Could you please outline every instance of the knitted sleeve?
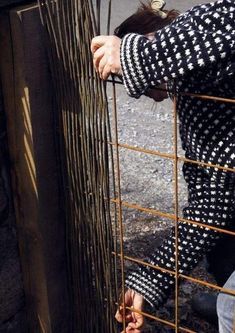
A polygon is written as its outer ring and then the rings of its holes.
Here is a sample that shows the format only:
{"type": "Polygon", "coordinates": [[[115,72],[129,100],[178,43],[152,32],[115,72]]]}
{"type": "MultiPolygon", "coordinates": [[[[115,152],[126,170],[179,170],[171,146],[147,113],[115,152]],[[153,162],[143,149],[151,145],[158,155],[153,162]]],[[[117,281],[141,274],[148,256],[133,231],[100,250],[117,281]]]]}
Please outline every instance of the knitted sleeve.
{"type": "MultiPolygon", "coordinates": [[[[134,97],[138,97],[145,92],[149,86],[155,86],[161,83],[180,78],[194,77],[199,71],[207,73],[210,68],[214,74],[218,65],[221,73],[221,62],[225,71],[229,63],[234,63],[235,45],[235,26],[234,22],[235,10],[234,0],[220,0],[214,3],[198,6],[181,16],[173,23],[156,34],[156,42],[149,42],[145,37],[135,34],[130,34],[123,38],[121,49],[121,58],[124,83],[129,94],[134,97]]],[[[229,173],[214,173],[215,179],[206,183],[201,175],[201,169],[192,166],[188,169],[190,177],[194,176],[192,170],[197,170],[197,179],[192,179],[192,184],[196,186],[195,193],[189,201],[189,205],[184,211],[184,218],[193,221],[199,221],[205,224],[228,229],[235,217],[234,178],[229,176],[229,173]]],[[[164,269],[160,271],[149,266],[140,266],[128,274],[126,278],[126,286],[140,293],[153,306],[157,308],[166,300],[175,283],[175,241],[174,228],[171,233],[158,249],[153,248],[152,255],[145,260],[149,264],[164,269]]],[[[180,274],[186,274],[195,267],[205,253],[211,250],[221,235],[208,228],[181,222],[178,226],[178,270],[180,274]]],[[[224,144],[231,145],[230,132],[228,127],[228,137],[224,136],[224,144]]],[[[227,163],[227,156],[220,155],[222,166],[227,163]]],[[[218,155],[214,161],[212,162],[218,163],[218,155]]],[[[230,148],[226,151],[231,155],[230,148]]],[[[234,167],[234,162],[230,166],[234,167]]]]}
{"type": "MultiPolygon", "coordinates": [[[[139,266],[137,270],[130,271],[126,278],[126,286],[142,295],[149,304],[156,310],[165,302],[174,288],[175,282],[175,238],[174,229],[172,229],[171,234],[166,238],[161,246],[157,250],[155,249],[150,257],[146,259],[146,263],[163,269],[163,272],[150,266],[139,266]]],[[[178,227],[178,273],[186,275],[195,267],[205,254],[209,252],[215,245],[221,235],[215,231],[208,228],[203,228],[193,224],[188,224],[182,221],[178,227]]],[[[216,200],[218,207],[217,217],[213,219],[211,217],[214,213],[211,207],[206,210],[203,206],[192,202],[184,211],[184,218],[201,222],[207,224],[222,228],[226,225],[227,229],[235,215],[234,208],[234,197],[232,191],[220,191],[215,195],[210,195],[214,190],[211,185],[211,189],[207,189],[207,193],[204,200],[212,203],[216,200]],[[224,195],[224,202],[220,203],[220,194],[224,195]],[[231,206],[225,203],[230,202],[231,206]]]]}
{"type": "Polygon", "coordinates": [[[234,22],[235,14],[235,4],[233,0],[220,0],[216,2],[195,7],[179,17],[170,25],[155,33],[156,38],[154,42],[149,41],[146,37],[132,33],[125,36],[122,41],[121,48],[121,62],[123,73],[123,81],[129,95],[137,98],[147,90],[151,86],[156,86],[164,82],[186,76],[205,69],[216,67],[218,63],[223,62],[226,67],[226,62],[230,60],[234,57],[235,49],[235,26],[234,22]]]}

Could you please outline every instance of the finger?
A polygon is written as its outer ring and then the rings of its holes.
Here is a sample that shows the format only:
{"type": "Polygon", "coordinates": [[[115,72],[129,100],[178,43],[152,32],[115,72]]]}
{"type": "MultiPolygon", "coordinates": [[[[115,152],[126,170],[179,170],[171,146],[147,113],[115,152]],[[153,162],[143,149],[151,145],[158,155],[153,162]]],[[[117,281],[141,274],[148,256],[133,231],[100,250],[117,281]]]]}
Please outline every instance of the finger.
{"type": "Polygon", "coordinates": [[[100,60],[101,60],[105,53],[105,49],[103,45],[102,47],[101,47],[96,51],[95,52],[93,58],[93,62],[94,66],[96,69],[97,71],[98,69],[100,60]]]}
{"type": "MultiPolygon", "coordinates": [[[[141,310],[143,306],[144,299],[143,296],[135,292],[135,295],[133,303],[133,307],[136,309],[141,310]]],[[[138,315],[138,313],[135,314],[138,315]]]]}
{"type": "Polygon", "coordinates": [[[132,290],[130,289],[128,289],[125,294],[124,296],[125,302],[126,305],[128,306],[132,306],[133,304],[132,290]]]}
{"type": "MultiPolygon", "coordinates": [[[[116,63],[112,55],[109,55],[107,63],[109,66],[109,74],[111,74],[122,75],[122,73],[121,64],[116,63]]],[[[131,305],[133,301],[131,295],[132,294],[128,295],[129,300],[129,302],[131,297],[131,305]]],[[[108,74],[106,73],[105,73],[103,74],[108,74]]]]}
{"type": "Polygon", "coordinates": [[[126,322],[131,322],[133,318],[132,314],[127,314],[125,318],[126,322]]]}
{"type": "Polygon", "coordinates": [[[144,323],[144,316],[140,314],[136,313],[133,313],[133,319],[131,323],[129,323],[129,327],[130,326],[133,328],[137,329],[143,327],[144,323]]]}
{"type": "Polygon", "coordinates": [[[125,332],[124,330],[120,333],[132,333],[130,332],[135,333],[141,333],[141,331],[137,329],[134,329],[128,325],[125,329],[125,332]]]}
{"type": "MultiPolygon", "coordinates": [[[[105,55],[104,55],[102,59],[100,60],[98,69],[99,73],[101,79],[105,80],[109,75],[107,75],[107,69],[104,69],[110,66],[107,63],[107,59],[105,55]],[[106,74],[105,76],[103,75],[106,74]]],[[[109,69],[109,73],[110,75],[110,71],[109,69]]]]}
{"type": "Polygon", "coordinates": [[[138,321],[134,323],[135,322],[131,322],[127,325],[133,329],[139,329],[143,327],[144,321],[145,320],[138,320],[138,321]]]}
{"type": "Polygon", "coordinates": [[[129,333],[141,333],[141,330],[131,327],[128,323],[128,326],[126,327],[126,331],[124,332],[129,333]]]}
{"type": "MultiPolygon", "coordinates": [[[[118,310],[115,315],[116,320],[119,322],[123,322],[124,315],[123,311],[118,310]]],[[[126,310],[125,313],[125,321],[128,322],[132,321],[133,317],[132,313],[130,313],[130,312],[126,310]]]]}
{"type": "Polygon", "coordinates": [[[138,325],[137,323],[130,322],[128,325],[132,330],[136,329],[140,329],[143,327],[143,323],[142,325],[138,325]]]}
{"type": "Polygon", "coordinates": [[[140,315],[136,317],[136,321],[137,320],[135,324],[136,326],[134,327],[139,328],[143,327],[144,323],[144,317],[141,315],[140,315]]]}
{"type": "Polygon", "coordinates": [[[122,323],[123,321],[123,317],[119,310],[118,310],[115,315],[115,319],[119,322],[122,323]]]}
{"type": "Polygon", "coordinates": [[[107,79],[112,72],[111,69],[111,65],[110,67],[109,63],[105,63],[107,64],[103,67],[102,72],[102,79],[105,80],[107,79]]]}
{"type": "Polygon", "coordinates": [[[133,304],[132,292],[133,291],[129,289],[125,292],[124,296],[124,300],[123,297],[123,294],[120,295],[120,301],[122,304],[120,306],[120,311],[123,311],[124,310],[123,301],[123,299],[125,304],[125,305],[131,307],[133,304]]]}
{"type": "Polygon", "coordinates": [[[93,53],[98,49],[104,45],[107,41],[109,37],[110,36],[106,36],[100,35],[101,36],[97,36],[92,39],[91,44],[91,52],[93,53]]]}
{"type": "Polygon", "coordinates": [[[117,75],[122,75],[123,73],[121,67],[116,67],[112,66],[114,67],[111,66],[111,73],[117,75]]]}

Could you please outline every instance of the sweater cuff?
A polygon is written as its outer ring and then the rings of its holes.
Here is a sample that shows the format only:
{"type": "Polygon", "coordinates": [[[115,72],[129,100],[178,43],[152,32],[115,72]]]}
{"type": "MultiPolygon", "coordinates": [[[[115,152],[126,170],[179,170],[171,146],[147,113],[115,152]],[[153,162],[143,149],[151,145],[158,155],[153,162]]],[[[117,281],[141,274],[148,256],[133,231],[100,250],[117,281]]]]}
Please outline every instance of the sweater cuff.
{"type": "Polygon", "coordinates": [[[147,73],[145,69],[145,61],[143,56],[143,52],[144,46],[150,41],[142,35],[131,33],[127,35],[122,39],[121,48],[121,63],[123,75],[123,82],[128,94],[132,97],[139,98],[147,89],[149,85],[148,82],[148,77],[147,73]]]}
{"type": "Polygon", "coordinates": [[[154,277],[147,276],[143,275],[141,271],[132,271],[127,277],[125,281],[125,283],[126,287],[135,291],[139,294],[143,296],[144,298],[153,309],[153,310],[157,310],[159,307],[164,301],[165,295],[158,289],[156,284],[154,282],[154,277]]]}

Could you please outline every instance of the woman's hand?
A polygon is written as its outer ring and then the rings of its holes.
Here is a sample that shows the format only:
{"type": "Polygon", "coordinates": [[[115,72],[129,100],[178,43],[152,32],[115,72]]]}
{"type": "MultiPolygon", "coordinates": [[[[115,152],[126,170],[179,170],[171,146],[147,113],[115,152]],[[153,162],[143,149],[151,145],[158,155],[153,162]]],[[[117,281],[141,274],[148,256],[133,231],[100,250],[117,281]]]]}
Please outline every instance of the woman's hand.
{"type": "MultiPolygon", "coordinates": [[[[126,309],[125,313],[125,317],[124,319],[123,317],[124,313],[123,312],[123,308],[120,307],[116,313],[115,317],[118,322],[122,323],[125,318],[126,325],[126,330],[121,332],[122,333],[141,333],[141,327],[142,329],[144,323],[144,319],[143,315],[136,312],[130,312],[132,311],[126,309]]],[[[125,304],[126,306],[134,308],[135,310],[142,311],[144,300],[143,296],[142,296],[134,291],[135,290],[128,289],[125,294],[125,304]]]]}
{"type": "Polygon", "coordinates": [[[91,46],[91,50],[93,54],[93,58],[94,66],[99,75],[101,79],[106,80],[110,74],[122,75],[122,72],[120,59],[120,55],[121,39],[115,36],[97,36],[92,39],[91,46]]]}

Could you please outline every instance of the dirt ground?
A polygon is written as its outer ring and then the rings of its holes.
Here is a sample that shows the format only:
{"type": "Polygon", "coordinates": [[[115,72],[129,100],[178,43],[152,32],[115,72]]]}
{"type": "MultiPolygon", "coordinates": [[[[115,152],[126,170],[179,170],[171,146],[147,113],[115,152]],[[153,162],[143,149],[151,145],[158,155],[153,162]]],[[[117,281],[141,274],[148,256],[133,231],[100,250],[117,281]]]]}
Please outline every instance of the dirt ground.
{"type": "MultiPolygon", "coordinates": [[[[122,200],[148,208],[153,208],[165,212],[174,213],[174,179],[172,162],[157,156],[132,151],[125,149],[120,149],[121,187],[122,200]]],[[[117,86],[118,126],[119,141],[134,146],[166,153],[173,153],[173,106],[170,100],[158,104],[143,96],[138,100],[132,99],[127,96],[122,86],[117,86]]],[[[124,236],[124,244],[125,254],[137,258],[143,258],[150,253],[157,247],[168,233],[172,225],[171,221],[124,207],[123,212],[124,236]]],[[[209,291],[204,288],[188,282],[182,284],[180,290],[180,313],[181,325],[189,328],[198,333],[217,333],[218,329],[199,318],[192,312],[190,304],[191,296],[200,291],[209,291]]],[[[136,8],[138,1],[128,1],[120,0],[114,2],[112,27],[116,26],[136,8]]],[[[187,189],[181,172],[182,164],[179,164],[179,173],[178,177],[179,187],[179,211],[187,204],[187,189]]],[[[174,320],[174,298],[172,297],[163,308],[159,310],[158,315],[163,319],[174,320]]],[[[183,11],[204,1],[177,1],[177,7],[175,1],[167,1],[167,8],[175,8],[183,11]]],[[[146,325],[144,333],[169,333],[175,331],[164,325],[157,325],[153,322],[146,325]]],[[[204,260],[191,274],[203,280],[214,282],[213,278],[206,272],[204,260]]],[[[110,109],[113,101],[110,87],[109,97],[110,109]]],[[[127,262],[126,266],[127,270],[134,266],[127,262]]],[[[179,140],[179,154],[183,156],[179,140]]]]}

